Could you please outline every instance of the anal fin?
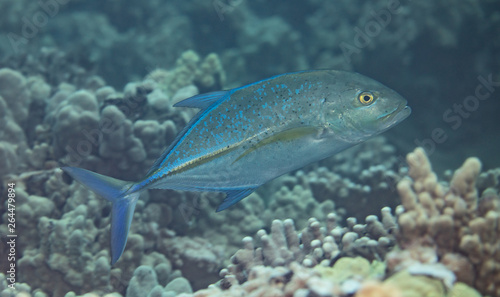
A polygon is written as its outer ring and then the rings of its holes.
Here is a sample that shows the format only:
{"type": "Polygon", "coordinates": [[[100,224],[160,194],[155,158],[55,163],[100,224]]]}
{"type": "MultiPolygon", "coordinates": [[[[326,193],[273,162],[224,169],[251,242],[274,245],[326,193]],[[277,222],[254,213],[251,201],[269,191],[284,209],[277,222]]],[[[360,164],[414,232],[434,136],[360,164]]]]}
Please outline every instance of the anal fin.
{"type": "Polygon", "coordinates": [[[217,212],[219,212],[228,208],[240,201],[255,191],[256,188],[243,188],[245,189],[224,190],[224,191],[227,195],[223,202],[219,205],[216,211],[217,212]]]}

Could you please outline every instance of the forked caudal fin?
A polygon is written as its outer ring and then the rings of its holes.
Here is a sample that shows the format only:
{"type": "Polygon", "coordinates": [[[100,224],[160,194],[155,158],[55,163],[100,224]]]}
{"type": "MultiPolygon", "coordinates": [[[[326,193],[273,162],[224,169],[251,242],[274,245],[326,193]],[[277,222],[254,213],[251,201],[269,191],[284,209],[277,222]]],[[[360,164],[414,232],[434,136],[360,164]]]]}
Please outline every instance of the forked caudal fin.
{"type": "Polygon", "coordinates": [[[127,193],[127,192],[134,183],[123,181],[89,171],[84,169],[73,167],[61,167],[62,170],[91,190],[112,203],[111,224],[111,264],[113,265],[119,259],[123,252],[125,247],[136,203],[140,195],[140,192],[127,193]]]}

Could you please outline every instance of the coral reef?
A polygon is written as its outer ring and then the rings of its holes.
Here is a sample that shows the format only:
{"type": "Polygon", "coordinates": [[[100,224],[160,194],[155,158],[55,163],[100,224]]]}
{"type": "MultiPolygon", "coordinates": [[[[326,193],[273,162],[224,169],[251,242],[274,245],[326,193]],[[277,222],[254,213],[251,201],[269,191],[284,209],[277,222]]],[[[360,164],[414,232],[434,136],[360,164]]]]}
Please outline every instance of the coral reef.
{"type": "Polygon", "coordinates": [[[163,286],[159,284],[157,271],[163,271],[160,269],[154,269],[149,266],[139,266],[134,272],[134,274],[127,288],[125,297],[132,297],[149,296],[153,297],[168,296],[176,296],[183,293],[192,293],[192,288],[188,281],[182,277],[176,277],[170,280],[167,284],[163,286]]]}
{"type": "MultiPolygon", "coordinates": [[[[173,102],[198,93],[198,88],[192,84],[196,79],[203,88],[219,88],[224,78],[217,56],[212,54],[198,64],[180,58],[173,73],[179,73],[187,69],[197,74],[192,77],[176,77],[177,89],[150,79],[128,84],[120,94],[97,77],[88,77],[82,82],[68,83],[62,82],[55,86],[45,83],[46,76],[25,76],[19,72],[8,68],[0,68],[0,103],[3,107],[1,120],[5,127],[0,134],[0,154],[4,155],[1,177],[3,182],[16,182],[16,230],[31,240],[19,241],[19,269],[26,272],[19,275],[19,282],[27,282],[31,287],[53,296],[63,296],[70,291],[80,294],[87,292],[99,294],[115,291],[124,293],[136,267],[143,265],[155,268],[167,265],[169,271],[158,276],[161,282],[172,276],[180,277],[180,268],[193,275],[193,281],[197,287],[205,287],[216,276],[222,264],[222,253],[217,246],[211,246],[204,239],[176,241],[174,246],[167,240],[176,234],[167,227],[176,226],[182,231],[187,225],[183,217],[178,215],[176,209],[190,195],[172,191],[168,200],[153,194],[138,203],[136,216],[123,261],[112,267],[109,263],[109,231],[110,211],[108,203],[77,184],[68,184],[54,168],[59,162],[91,168],[97,171],[113,173],[125,179],[138,179],[193,115],[195,110],[172,110],[173,102]],[[189,270],[192,264],[200,259],[199,248],[206,248],[205,266],[189,270]],[[156,252],[164,244],[169,246],[165,250],[174,262],[174,269],[166,257],[156,252]],[[201,276],[198,285],[194,280],[195,275],[201,276]],[[174,93],[163,93],[165,87],[174,93]]],[[[7,234],[7,212],[2,211],[3,223],[0,227],[0,234],[7,234]]],[[[1,205],[3,211],[8,205],[1,205]]],[[[2,253],[7,248],[2,245],[2,253]]]]}
{"type": "MultiPolygon", "coordinates": [[[[244,248],[237,251],[230,260],[230,264],[219,273],[223,280],[205,290],[206,284],[215,282],[226,251],[220,246],[214,245],[201,238],[180,237],[167,228],[172,220],[179,219],[154,191],[143,201],[139,201],[127,248],[120,263],[110,268],[108,250],[102,248],[108,245],[109,207],[107,203],[76,183],[68,184],[54,171],[41,171],[17,176],[17,199],[23,205],[18,210],[22,217],[18,222],[22,233],[37,239],[20,245],[23,254],[19,261],[19,269],[30,272],[20,278],[19,289],[28,296],[76,296],[89,291],[98,296],[111,296],[108,292],[117,291],[126,296],[201,296],[246,294],[286,296],[291,294],[316,295],[337,297],[350,296],[418,296],[429,294],[437,296],[482,296],[472,288],[496,297],[497,277],[495,258],[497,212],[499,208],[495,170],[483,174],[481,182],[486,189],[479,195],[476,185],[481,165],[477,159],[471,157],[453,175],[449,184],[439,183],[423,150],[418,148],[408,156],[409,177],[401,180],[397,186],[402,205],[397,207],[394,215],[389,207],[382,208],[380,219],[374,215],[367,216],[363,225],[354,217],[347,218],[344,227],[340,226],[341,216],[331,212],[320,219],[310,218],[302,232],[296,232],[294,220],[273,220],[269,232],[260,229],[255,238],[247,237],[243,239],[244,248]],[[38,185],[33,191],[26,185],[38,185]]],[[[262,201],[257,196],[242,204],[241,209],[263,209],[262,201]]],[[[318,180],[297,172],[298,176],[313,185],[318,180]]],[[[199,207],[208,207],[217,196],[206,194],[206,204],[199,207]]],[[[326,210],[317,201],[309,211],[326,210]]],[[[236,211],[233,219],[242,218],[244,214],[236,211]]],[[[286,189],[289,181],[285,178],[281,182],[286,189]]],[[[319,174],[330,174],[324,168],[319,174]]],[[[4,283],[3,290],[10,294],[4,283]]],[[[4,233],[5,224],[0,229],[4,233]]],[[[295,190],[298,195],[303,191],[295,190]]]]}
{"type": "Polygon", "coordinates": [[[439,297],[466,296],[481,296],[476,290],[462,283],[456,283],[449,291],[439,279],[421,275],[414,275],[404,271],[382,280],[383,268],[374,268],[363,258],[346,259],[346,264],[339,260],[333,267],[324,267],[308,268],[293,262],[286,268],[282,266],[272,267],[259,265],[252,268],[249,272],[248,280],[241,284],[235,279],[228,277],[218,286],[212,286],[207,289],[183,296],[203,297],[208,296],[240,296],[244,295],[261,296],[321,296],[344,297],[350,296],[361,297],[377,297],[381,296],[390,297],[434,296],[439,297]]]}
{"type": "MultiPolygon", "coordinates": [[[[222,67],[221,62],[216,54],[212,53],[206,56],[203,60],[193,50],[188,50],[181,55],[177,60],[175,69],[171,71],[167,71],[162,69],[156,69],[146,76],[146,79],[151,79],[159,84],[167,95],[172,96],[178,92],[182,88],[192,85],[196,86],[202,92],[206,92],[216,90],[220,90],[225,84],[226,75],[222,67]]],[[[189,94],[186,98],[194,94],[189,94]]],[[[185,98],[178,98],[179,100],[185,98]]],[[[173,101],[177,102],[178,100],[173,101]]]]}
{"type": "Polygon", "coordinates": [[[0,123],[2,127],[0,134],[0,153],[2,157],[0,173],[2,176],[6,174],[14,172],[23,167],[23,158],[18,158],[28,146],[27,143],[27,138],[22,129],[27,125],[29,112],[29,107],[31,100],[26,78],[18,72],[4,67],[0,72],[0,123]]]}
{"type": "MultiPolygon", "coordinates": [[[[466,108],[481,85],[492,99],[500,80],[500,44],[497,37],[500,23],[496,1],[341,1],[296,0],[269,3],[265,1],[96,1],[20,1],[0,1],[3,16],[0,21],[0,93],[0,194],[5,198],[5,183],[16,182],[16,230],[22,236],[17,245],[18,283],[15,293],[7,287],[5,271],[0,271],[0,296],[108,296],[199,296],[218,295],[402,297],[423,295],[457,297],[487,295],[500,296],[500,273],[498,233],[500,180],[497,121],[499,100],[482,100],[471,110],[466,108]],[[234,87],[279,73],[312,68],[349,69],[364,73],[399,90],[415,111],[408,125],[267,184],[229,211],[218,213],[213,211],[223,198],[221,194],[150,190],[137,204],[129,240],[122,260],[113,267],[109,265],[110,204],[52,170],[64,164],[76,165],[122,179],[139,180],[197,110],[171,107],[177,101],[204,92],[234,87]],[[456,166],[468,154],[482,157],[468,159],[460,170],[449,173],[447,182],[437,180],[437,173],[456,166]],[[433,169],[420,148],[408,156],[409,172],[399,152],[411,150],[415,144],[423,146],[433,159],[433,169]],[[435,128],[443,128],[445,141],[437,143],[434,138],[435,128]],[[224,266],[221,282],[199,291],[220,279],[218,272],[224,266]]],[[[2,239],[7,233],[7,203],[0,204],[2,239]]],[[[0,267],[6,267],[6,244],[0,244],[0,267]]]]}
{"type": "MultiPolygon", "coordinates": [[[[180,58],[176,69],[169,71],[157,70],[142,81],[128,84],[120,94],[96,77],[88,78],[83,89],[69,83],[51,87],[39,77],[25,77],[15,70],[3,69],[0,78],[14,89],[1,94],[3,99],[20,95],[28,102],[44,105],[44,114],[35,116],[32,109],[23,110],[21,106],[5,104],[5,118],[20,135],[16,138],[3,137],[3,153],[19,161],[14,165],[5,164],[4,180],[16,181],[20,232],[33,239],[20,243],[19,269],[30,271],[19,278],[40,293],[60,297],[73,290],[74,296],[87,292],[102,295],[115,291],[125,295],[173,296],[204,288],[215,281],[226,256],[234,252],[240,238],[257,233],[255,239],[244,237],[244,249],[236,251],[227,268],[221,271],[222,282],[207,290],[250,290],[254,284],[278,276],[281,290],[314,290],[321,284],[324,295],[338,296],[355,293],[360,296],[379,293],[398,295],[398,277],[439,279],[439,290],[454,289],[454,279],[492,295],[496,295],[495,230],[491,229],[498,215],[498,173],[492,170],[481,175],[479,183],[483,194],[479,199],[475,181],[481,169],[478,159],[471,158],[451,177],[450,186],[439,184],[421,148],[408,156],[409,172],[403,167],[393,148],[381,137],[343,154],[278,179],[227,212],[218,215],[212,211],[222,197],[217,194],[168,191],[168,201],[164,192],[152,191],[138,203],[128,245],[122,260],[114,267],[109,266],[109,204],[75,183],[70,184],[52,170],[57,161],[80,164],[98,171],[130,179],[137,179],[194,113],[190,110],[175,113],[171,107],[173,102],[197,93],[196,80],[207,80],[207,88],[219,78],[220,71],[210,72],[218,60],[212,57],[200,63],[196,55],[191,52],[180,58]],[[330,266],[355,268],[357,264],[345,264],[349,257],[361,257],[375,263],[387,259],[388,270],[398,274],[388,277],[379,268],[375,274],[361,272],[375,264],[363,264],[352,276],[336,277],[338,284],[327,284],[330,266]],[[361,203],[372,208],[385,204],[395,205],[395,183],[403,205],[396,208],[396,218],[389,207],[382,208],[380,219],[371,213],[362,224],[358,218],[371,211],[355,211],[361,203]],[[294,284],[296,275],[305,274],[307,279],[305,288],[294,284]],[[373,144],[381,148],[378,152],[363,154],[373,144]],[[171,73],[186,74],[184,83],[178,76],[174,82],[171,73]],[[337,224],[348,214],[357,216],[347,218],[344,228],[337,224]],[[300,232],[296,232],[295,225],[306,227],[300,232]],[[28,142],[28,132],[36,138],[28,142]],[[400,178],[407,172],[412,179],[400,178]],[[271,225],[269,232],[264,230],[267,225],[271,225]]],[[[6,225],[0,225],[0,232],[6,234],[6,225]]],[[[24,291],[32,294],[29,286],[24,291]]]]}
{"type": "Polygon", "coordinates": [[[157,247],[158,251],[166,256],[172,262],[174,266],[179,268],[183,275],[190,276],[191,284],[195,289],[206,287],[207,284],[217,281],[217,275],[222,265],[224,256],[224,252],[221,246],[216,246],[202,238],[196,238],[177,237],[173,238],[165,238],[157,247]]]}
{"type": "MultiPolygon", "coordinates": [[[[238,250],[231,259],[231,264],[221,271],[222,280],[215,286],[194,293],[193,296],[231,296],[247,294],[282,296],[294,294],[329,296],[405,296],[481,296],[474,288],[485,294],[497,296],[498,281],[495,268],[496,222],[499,199],[495,188],[487,188],[479,198],[475,182],[479,175],[481,164],[477,158],[469,158],[460,169],[456,170],[449,184],[439,183],[423,150],[419,148],[408,155],[409,177],[400,181],[397,185],[402,204],[396,208],[396,218],[388,207],[382,210],[382,221],[373,215],[366,218],[366,225],[357,224],[356,218],[347,218],[345,227],[338,226],[336,214],[329,214],[323,226],[315,219],[310,219],[306,228],[300,233],[295,231],[293,220],[273,221],[270,234],[263,230],[257,232],[257,242],[249,236],[243,239],[244,249],[238,250]],[[399,248],[392,249],[395,244],[399,248]]],[[[483,175],[484,182],[492,186],[492,172],[483,175]]]]}
{"type": "Polygon", "coordinates": [[[4,174],[17,172],[25,168],[44,169],[50,159],[116,174],[125,179],[138,179],[193,115],[195,111],[191,109],[172,109],[173,102],[199,93],[195,83],[205,90],[219,89],[224,81],[224,73],[216,54],[211,54],[202,60],[191,50],[179,58],[176,68],[170,71],[158,70],[141,82],[129,83],[121,94],[108,86],[98,77],[90,76],[75,80],[55,79],[56,85],[46,83],[53,78],[44,74],[36,75],[27,70],[32,76],[23,76],[20,72],[6,68],[1,69],[0,80],[2,87],[0,94],[0,105],[4,106],[2,120],[5,128],[0,135],[0,153],[5,156],[2,169],[4,174]],[[161,79],[157,73],[162,71],[168,74],[171,80],[161,79]],[[99,167],[102,160],[108,160],[106,166],[99,167]]]}
{"type": "Polygon", "coordinates": [[[476,158],[469,158],[454,174],[449,185],[444,185],[438,182],[436,174],[432,170],[431,165],[423,149],[417,148],[414,152],[408,155],[409,173],[410,179],[404,179],[398,185],[398,191],[401,197],[402,207],[399,212],[398,221],[399,228],[398,237],[398,243],[405,250],[389,255],[390,269],[398,270],[414,261],[433,263],[439,262],[445,265],[456,274],[458,280],[473,286],[485,294],[500,296],[500,265],[496,259],[497,249],[500,244],[497,227],[500,222],[500,199],[497,191],[493,188],[485,189],[480,197],[475,184],[481,169],[481,162],[476,158]]]}
{"type": "Polygon", "coordinates": [[[259,265],[263,265],[272,267],[287,266],[294,262],[300,263],[306,267],[312,267],[319,264],[327,266],[344,256],[361,256],[371,260],[377,259],[381,260],[385,258],[386,253],[394,246],[395,240],[389,232],[396,226],[388,208],[383,211],[385,225],[374,216],[369,216],[366,220],[366,225],[356,223],[356,219],[350,217],[347,221],[347,227],[338,227],[336,215],[332,213],[327,216],[326,226],[321,226],[317,219],[311,218],[306,228],[299,233],[296,232],[293,220],[289,219],[284,221],[276,220],[272,223],[270,236],[263,229],[257,233],[257,237],[262,246],[256,248],[252,237],[243,238],[245,248],[237,251],[231,259],[231,264],[221,272],[222,276],[229,275],[244,283],[252,268],[259,265]]]}
{"type": "MultiPolygon", "coordinates": [[[[129,286],[128,281],[134,275],[134,271],[140,264],[155,268],[159,283],[165,286],[168,279],[179,277],[182,273],[191,277],[196,288],[203,287],[212,281],[222,265],[223,252],[217,246],[213,246],[203,239],[192,239],[176,237],[174,232],[167,230],[163,222],[154,215],[153,209],[162,209],[153,203],[145,207],[145,203],[141,200],[136,207],[138,211],[122,261],[111,268],[109,261],[109,207],[108,203],[74,182],[67,186],[58,175],[51,174],[44,177],[41,182],[43,190],[39,194],[50,198],[28,194],[23,187],[23,181],[17,180],[17,202],[20,206],[17,210],[18,216],[17,231],[33,240],[21,241],[18,247],[23,253],[18,262],[18,266],[24,273],[19,275],[19,281],[29,283],[32,287],[40,289],[52,296],[64,296],[65,292],[74,291],[80,294],[84,292],[94,292],[100,294],[113,291],[123,292],[129,286]]],[[[0,233],[7,234],[6,225],[0,225],[0,233]]]]}

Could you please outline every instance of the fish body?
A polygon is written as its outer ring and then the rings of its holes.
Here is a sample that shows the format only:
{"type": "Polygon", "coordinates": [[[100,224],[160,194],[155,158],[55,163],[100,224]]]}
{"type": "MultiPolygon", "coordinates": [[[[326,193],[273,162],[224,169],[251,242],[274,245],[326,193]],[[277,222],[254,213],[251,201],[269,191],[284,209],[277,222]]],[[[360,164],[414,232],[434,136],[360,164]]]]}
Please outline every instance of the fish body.
{"type": "Polygon", "coordinates": [[[116,262],[123,251],[135,205],[140,193],[147,189],[166,189],[226,192],[226,197],[216,211],[224,210],[247,196],[263,184],[281,175],[327,157],[370,138],[390,128],[409,116],[411,109],[406,106],[406,100],[394,91],[371,79],[356,73],[328,70],[298,72],[280,75],[238,88],[193,96],[174,105],[186,107],[199,108],[200,112],[192,119],[155,163],[142,181],[136,183],[124,182],[79,168],[63,167],[64,171],[105,198],[113,202],[112,215],[112,263],[116,262]]]}

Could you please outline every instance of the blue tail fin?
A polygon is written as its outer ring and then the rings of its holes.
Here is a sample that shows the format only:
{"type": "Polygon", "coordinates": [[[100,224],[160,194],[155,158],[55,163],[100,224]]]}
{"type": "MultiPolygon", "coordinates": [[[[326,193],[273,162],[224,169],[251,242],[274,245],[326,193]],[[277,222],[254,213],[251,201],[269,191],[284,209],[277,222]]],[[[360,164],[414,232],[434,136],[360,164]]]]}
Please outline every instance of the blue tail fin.
{"type": "Polygon", "coordinates": [[[133,183],[119,180],[92,172],[87,170],[74,167],[61,167],[62,170],[91,190],[112,203],[111,242],[111,264],[113,264],[119,259],[123,252],[125,247],[136,203],[140,195],[140,192],[127,193],[133,183]]]}

